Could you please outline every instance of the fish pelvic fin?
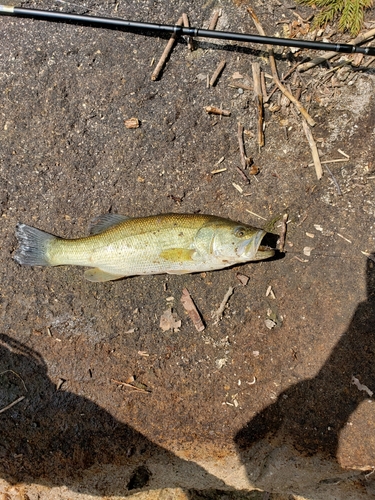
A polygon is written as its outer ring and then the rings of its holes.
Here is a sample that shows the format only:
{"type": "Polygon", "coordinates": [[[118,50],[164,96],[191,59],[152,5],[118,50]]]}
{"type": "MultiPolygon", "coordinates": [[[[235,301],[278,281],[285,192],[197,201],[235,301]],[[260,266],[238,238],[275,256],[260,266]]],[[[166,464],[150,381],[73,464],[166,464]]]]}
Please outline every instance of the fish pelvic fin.
{"type": "Polygon", "coordinates": [[[19,246],[12,258],[21,265],[40,266],[48,266],[52,265],[48,258],[48,249],[52,241],[57,240],[57,237],[43,231],[21,223],[18,223],[16,227],[16,236],[18,240],[19,246]]]}
{"type": "Polygon", "coordinates": [[[120,279],[121,278],[125,276],[123,275],[118,275],[109,273],[98,268],[93,268],[85,271],[84,274],[85,279],[92,282],[103,282],[120,279]]]}

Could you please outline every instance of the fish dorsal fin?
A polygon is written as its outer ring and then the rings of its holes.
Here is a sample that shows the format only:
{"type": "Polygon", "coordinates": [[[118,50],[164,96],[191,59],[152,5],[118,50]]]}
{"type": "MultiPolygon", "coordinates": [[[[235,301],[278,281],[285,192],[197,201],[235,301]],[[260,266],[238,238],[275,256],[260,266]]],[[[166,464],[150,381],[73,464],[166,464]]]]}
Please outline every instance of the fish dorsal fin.
{"type": "Polygon", "coordinates": [[[93,235],[99,234],[104,231],[120,223],[131,218],[123,215],[107,213],[99,216],[94,219],[93,220],[90,227],[90,234],[93,235]]]}

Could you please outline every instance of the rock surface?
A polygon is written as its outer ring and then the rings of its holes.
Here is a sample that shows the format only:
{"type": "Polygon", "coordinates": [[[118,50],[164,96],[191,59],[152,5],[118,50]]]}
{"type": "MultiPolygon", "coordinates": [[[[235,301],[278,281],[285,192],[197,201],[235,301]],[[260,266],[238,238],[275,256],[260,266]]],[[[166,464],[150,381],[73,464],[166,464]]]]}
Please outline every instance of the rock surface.
{"type": "MultiPolygon", "coordinates": [[[[331,77],[322,66],[289,81],[293,91],[302,90],[302,101],[318,124],[312,131],[323,160],[341,160],[328,165],[341,190],[341,196],[328,172],[317,182],[299,115],[275,93],[265,113],[266,146],[259,151],[256,141],[256,108],[251,90],[251,62],[260,61],[263,71],[270,72],[262,48],[202,39],[190,54],[183,39],[177,44],[158,81],[151,82],[151,73],[166,44],[166,38],[0,16],[1,45],[0,50],[0,213],[1,217],[0,294],[0,490],[5,499],[123,497],[142,490],[158,490],[178,498],[229,494],[228,498],[258,498],[256,488],[270,493],[269,499],[292,495],[317,500],[367,498],[375,493],[375,408],[371,394],[375,389],[375,263],[367,256],[375,251],[374,78],[372,67],[331,77]],[[289,216],[286,254],[275,259],[216,272],[192,275],[136,277],[109,283],[88,283],[77,268],[23,268],[11,259],[17,244],[14,232],[18,220],[67,238],[86,235],[90,219],[109,211],[135,216],[166,212],[210,213],[257,225],[287,212],[289,216]],[[235,167],[240,166],[236,123],[244,123],[246,153],[261,170],[248,185],[235,167]],[[179,301],[186,286],[203,318],[207,329],[198,333],[179,301]],[[183,324],[174,331],[161,331],[159,318],[169,306],[183,324]],[[215,324],[210,313],[219,307],[228,287],[235,287],[220,321],[215,324]],[[206,79],[224,58],[227,64],[215,87],[206,89],[206,79]],[[203,109],[211,104],[231,111],[230,117],[209,116],[203,109]],[[141,127],[127,129],[125,120],[137,117],[141,127]],[[245,287],[236,277],[237,272],[251,277],[245,287]],[[141,392],[121,383],[129,381],[147,389],[141,392]],[[240,81],[246,86],[240,91],[232,86],[240,81]]],[[[182,12],[188,12],[192,26],[207,26],[214,8],[222,8],[219,30],[255,32],[244,1],[201,2],[178,0],[172,4],[152,1],[50,3],[43,0],[29,6],[173,24],[182,12]]],[[[275,35],[279,20],[294,20],[293,12],[283,2],[251,2],[269,35],[275,35]]],[[[278,48],[276,54],[279,71],[284,73],[303,56],[278,48]]],[[[311,11],[298,7],[298,13],[306,18],[311,11]]],[[[268,94],[273,87],[266,77],[268,94]]]]}

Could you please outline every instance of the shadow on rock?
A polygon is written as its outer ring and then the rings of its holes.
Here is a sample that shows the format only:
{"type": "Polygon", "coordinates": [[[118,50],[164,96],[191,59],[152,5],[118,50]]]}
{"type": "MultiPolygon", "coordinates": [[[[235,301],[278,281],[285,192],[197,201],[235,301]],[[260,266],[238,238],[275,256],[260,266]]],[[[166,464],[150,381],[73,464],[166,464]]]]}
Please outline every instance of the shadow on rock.
{"type": "Polygon", "coordinates": [[[153,443],[140,433],[113,418],[110,414],[88,399],[56,388],[47,375],[47,369],[44,361],[38,353],[6,335],[0,335],[0,477],[13,484],[20,482],[67,486],[76,490],[99,495],[124,495],[137,489],[175,487],[222,488],[224,483],[194,463],[182,460],[167,450],[153,443]],[[11,404],[23,397],[17,404],[11,404]]]}
{"type": "Polygon", "coordinates": [[[375,266],[373,259],[374,254],[367,261],[366,275],[367,281],[367,300],[359,304],[348,328],[334,348],[330,356],[315,377],[303,381],[292,386],[280,394],[276,402],[267,407],[253,418],[235,435],[235,441],[242,460],[246,464],[249,477],[259,487],[272,487],[278,482],[293,488],[293,473],[303,483],[302,469],[307,473],[307,481],[324,481],[336,473],[340,474],[345,473],[338,462],[338,448],[340,433],[346,426],[350,416],[369,395],[365,390],[359,390],[353,383],[355,377],[364,385],[375,390],[375,266]]]}

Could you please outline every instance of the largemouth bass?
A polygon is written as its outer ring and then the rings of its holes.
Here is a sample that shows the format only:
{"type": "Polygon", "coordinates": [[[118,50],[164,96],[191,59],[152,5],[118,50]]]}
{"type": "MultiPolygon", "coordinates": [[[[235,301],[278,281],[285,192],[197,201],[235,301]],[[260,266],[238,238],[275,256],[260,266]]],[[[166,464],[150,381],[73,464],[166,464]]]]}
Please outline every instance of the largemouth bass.
{"type": "Polygon", "coordinates": [[[21,265],[42,266],[76,265],[92,268],[85,271],[85,278],[90,281],[101,282],[118,279],[126,276],[160,274],[181,274],[217,270],[240,263],[265,259],[274,255],[274,250],[260,244],[267,231],[220,217],[198,214],[171,214],[166,214],[141,218],[131,218],[116,214],[107,214],[97,218],[89,236],[76,239],[63,239],[27,225],[19,223],[15,232],[20,245],[13,258],[21,265]]]}

